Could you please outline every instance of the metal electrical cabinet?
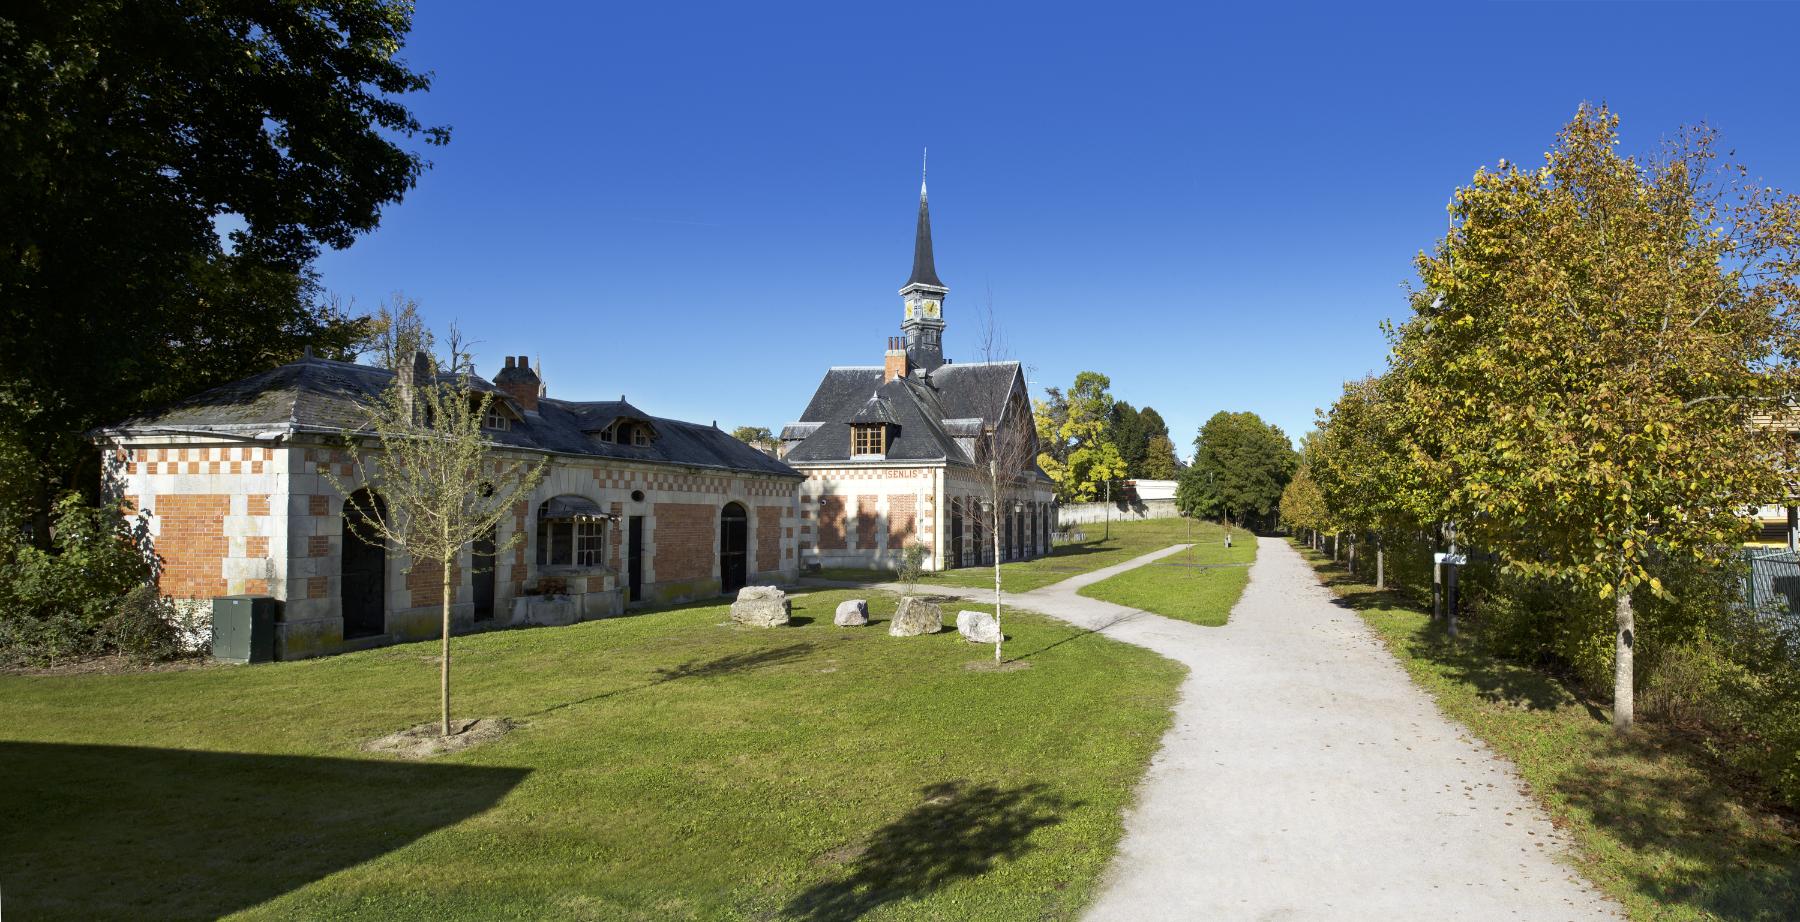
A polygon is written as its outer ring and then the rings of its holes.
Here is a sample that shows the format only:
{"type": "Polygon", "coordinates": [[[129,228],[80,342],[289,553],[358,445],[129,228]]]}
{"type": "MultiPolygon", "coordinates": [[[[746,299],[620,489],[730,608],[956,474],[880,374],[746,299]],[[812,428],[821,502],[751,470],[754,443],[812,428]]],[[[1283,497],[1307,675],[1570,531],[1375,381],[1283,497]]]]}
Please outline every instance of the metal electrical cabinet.
{"type": "Polygon", "coordinates": [[[277,600],[266,596],[239,595],[214,598],[212,604],[212,656],[215,660],[240,663],[261,663],[274,661],[274,640],[277,600]]]}

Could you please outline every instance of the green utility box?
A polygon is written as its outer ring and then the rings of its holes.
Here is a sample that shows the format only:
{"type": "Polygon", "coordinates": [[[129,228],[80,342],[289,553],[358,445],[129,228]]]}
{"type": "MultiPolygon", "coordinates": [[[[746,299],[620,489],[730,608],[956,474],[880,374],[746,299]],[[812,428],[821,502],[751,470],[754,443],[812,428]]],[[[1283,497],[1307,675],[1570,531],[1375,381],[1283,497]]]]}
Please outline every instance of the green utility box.
{"type": "Polygon", "coordinates": [[[215,660],[240,663],[260,663],[274,661],[274,640],[277,600],[266,596],[239,595],[214,598],[212,604],[212,655],[215,660]]]}

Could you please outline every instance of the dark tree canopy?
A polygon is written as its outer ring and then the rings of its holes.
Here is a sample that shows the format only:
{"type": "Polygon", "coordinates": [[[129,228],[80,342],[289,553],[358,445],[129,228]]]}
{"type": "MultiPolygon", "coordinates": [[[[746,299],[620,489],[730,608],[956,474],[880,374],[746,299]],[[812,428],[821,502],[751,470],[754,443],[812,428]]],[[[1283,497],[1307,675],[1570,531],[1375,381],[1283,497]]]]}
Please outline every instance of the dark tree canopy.
{"type": "Polygon", "coordinates": [[[427,164],[406,142],[444,143],[448,129],[423,127],[399,99],[428,88],[429,76],[409,69],[398,55],[411,24],[411,4],[384,0],[242,0],[217,4],[194,0],[16,0],[0,17],[0,218],[0,441],[27,448],[40,510],[52,488],[86,485],[94,470],[84,431],[297,355],[308,344],[325,353],[344,353],[364,331],[353,319],[320,304],[309,266],[322,247],[342,248],[377,225],[381,211],[411,188],[427,164]],[[221,242],[219,226],[236,228],[221,242]]]}
{"type": "Polygon", "coordinates": [[[1121,400],[1113,404],[1108,423],[1108,437],[1118,448],[1119,454],[1125,462],[1128,477],[1142,476],[1141,471],[1147,455],[1148,437],[1143,430],[1140,412],[1129,403],[1121,400]]]}
{"type": "Polygon", "coordinates": [[[1177,498],[1178,506],[1187,514],[1238,522],[1254,519],[1266,520],[1277,510],[1282,493],[1297,466],[1297,457],[1287,436],[1279,427],[1264,421],[1253,412],[1221,412],[1216,414],[1203,425],[1195,442],[1195,462],[1181,475],[1177,498]]]}

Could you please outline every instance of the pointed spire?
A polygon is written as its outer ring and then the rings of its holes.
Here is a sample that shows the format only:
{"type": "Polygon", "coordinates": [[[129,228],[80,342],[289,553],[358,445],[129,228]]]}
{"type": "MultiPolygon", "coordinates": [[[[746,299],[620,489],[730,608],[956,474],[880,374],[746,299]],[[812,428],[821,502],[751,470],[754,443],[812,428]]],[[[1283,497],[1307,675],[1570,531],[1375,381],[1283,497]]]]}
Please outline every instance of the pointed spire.
{"type": "Polygon", "coordinates": [[[922,173],[921,190],[915,240],[915,251],[913,267],[907,285],[922,284],[941,289],[945,287],[938,277],[935,268],[930,226],[925,176],[925,167],[922,162],[922,173]]]}

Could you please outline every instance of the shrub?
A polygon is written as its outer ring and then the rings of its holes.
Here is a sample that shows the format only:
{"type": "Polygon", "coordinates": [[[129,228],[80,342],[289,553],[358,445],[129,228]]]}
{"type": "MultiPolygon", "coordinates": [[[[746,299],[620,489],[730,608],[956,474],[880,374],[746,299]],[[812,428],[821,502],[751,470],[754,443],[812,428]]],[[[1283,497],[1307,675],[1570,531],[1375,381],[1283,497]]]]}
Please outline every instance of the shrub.
{"type": "Polygon", "coordinates": [[[927,557],[927,548],[920,542],[914,540],[907,542],[903,549],[901,558],[897,566],[897,576],[905,586],[906,594],[911,596],[918,580],[922,574],[927,557]]]}
{"type": "Polygon", "coordinates": [[[121,641],[135,653],[167,649],[157,630],[145,620],[170,614],[171,606],[154,598],[155,558],[150,549],[145,518],[127,519],[118,503],[91,506],[72,493],[57,501],[53,511],[50,550],[39,549],[23,540],[17,528],[0,529],[0,661],[45,663],[122,650],[121,641]]]}

